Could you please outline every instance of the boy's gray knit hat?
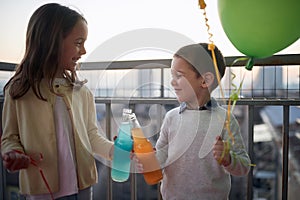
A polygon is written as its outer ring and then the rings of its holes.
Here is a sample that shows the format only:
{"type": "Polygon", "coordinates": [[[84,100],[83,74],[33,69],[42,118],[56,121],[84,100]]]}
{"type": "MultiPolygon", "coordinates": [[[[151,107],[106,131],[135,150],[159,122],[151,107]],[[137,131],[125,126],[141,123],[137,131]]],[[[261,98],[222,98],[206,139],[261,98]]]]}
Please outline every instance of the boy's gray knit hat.
{"type": "Polygon", "coordinates": [[[188,45],[181,48],[174,54],[184,59],[192,65],[200,74],[204,74],[206,72],[211,72],[215,74],[215,71],[212,58],[211,57],[201,44],[190,44],[192,45],[188,45]]]}

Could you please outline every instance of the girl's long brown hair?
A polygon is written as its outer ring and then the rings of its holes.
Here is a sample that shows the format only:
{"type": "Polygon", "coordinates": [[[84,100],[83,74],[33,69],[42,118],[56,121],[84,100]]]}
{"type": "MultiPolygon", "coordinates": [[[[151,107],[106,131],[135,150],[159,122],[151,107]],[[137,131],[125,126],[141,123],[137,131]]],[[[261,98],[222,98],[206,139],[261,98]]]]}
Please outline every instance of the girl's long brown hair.
{"type": "MultiPolygon", "coordinates": [[[[9,93],[13,99],[17,99],[23,96],[31,88],[37,97],[42,100],[46,100],[41,93],[40,86],[42,79],[46,79],[51,90],[53,90],[53,80],[60,66],[59,65],[61,59],[63,39],[68,35],[79,20],[85,20],[84,17],[77,12],[67,7],[54,3],[46,4],[38,8],[31,17],[28,24],[26,36],[26,45],[25,54],[21,62],[17,67],[14,75],[5,86],[4,92],[8,86],[10,86],[9,93]]],[[[70,72],[65,71],[64,76],[73,83],[75,83],[77,78],[76,71],[70,72]]]]}

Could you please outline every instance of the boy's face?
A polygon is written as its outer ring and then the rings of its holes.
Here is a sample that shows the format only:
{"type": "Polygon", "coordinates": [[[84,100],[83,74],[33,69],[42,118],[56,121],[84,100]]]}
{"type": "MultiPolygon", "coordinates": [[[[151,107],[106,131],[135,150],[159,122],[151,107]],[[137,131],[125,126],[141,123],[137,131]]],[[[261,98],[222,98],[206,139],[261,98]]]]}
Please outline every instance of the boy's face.
{"type": "Polygon", "coordinates": [[[179,102],[184,102],[193,104],[197,102],[198,102],[198,98],[200,98],[201,87],[201,83],[203,80],[202,76],[197,77],[197,75],[195,71],[193,71],[192,67],[188,62],[183,59],[179,57],[174,57],[172,61],[171,72],[172,77],[171,84],[175,91],[177,98],[179,102]]]}

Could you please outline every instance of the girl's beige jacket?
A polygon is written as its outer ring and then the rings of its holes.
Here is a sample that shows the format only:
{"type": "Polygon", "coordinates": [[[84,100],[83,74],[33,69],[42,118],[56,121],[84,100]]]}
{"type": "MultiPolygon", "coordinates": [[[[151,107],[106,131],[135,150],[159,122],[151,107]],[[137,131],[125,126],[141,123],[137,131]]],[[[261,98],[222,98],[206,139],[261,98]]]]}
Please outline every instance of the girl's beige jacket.
{"type": "MultiPolygon", "coordinates": [[[[36,97],[31,89],[23,96],[17,100],[13,100],[10,96],[8,90],[5,93],[2,120],[2,125],[3,131],[1,139],[1,154],[14,150],[19,150],[27,154],[41,153],[44,159],[40,162],[39,166],[43,171],[53,193],[59,191],[58,158],[57,145],[53,112],[57,93],[62,95],[68,109],[73,128],[78,184],[79,189],[83,189],[97,182],[98,179],[94,156],[92,155],[97,154],[107,159],[110,159],[109,153],[113,143],[100,135],[97,125],[94,97],[90,90],[85,85],[79,89],[68,85],[57,85],[55,88],[55,93],[51,92],[45,80],[42,80],[41,89],[43,95],[48,101],[41,100],[36,97]]],[[[37,167],[31,165],[26,169],[20,170],[19,178],[20,190],[21,194],[44,194],[49,192],[43,180],[37,167]]]]}

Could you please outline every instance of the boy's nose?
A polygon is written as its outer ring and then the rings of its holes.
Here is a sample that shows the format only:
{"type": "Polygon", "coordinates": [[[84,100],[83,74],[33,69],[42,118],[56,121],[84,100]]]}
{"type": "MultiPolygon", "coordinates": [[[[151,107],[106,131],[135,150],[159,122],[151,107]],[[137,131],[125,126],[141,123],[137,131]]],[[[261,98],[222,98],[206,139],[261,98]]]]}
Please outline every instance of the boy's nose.
{"type": "Polygon", "coordinates": [[[170,83],[173,87],[175,81],[173,77],[170,82],[170,83]]]}

